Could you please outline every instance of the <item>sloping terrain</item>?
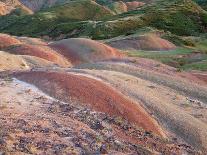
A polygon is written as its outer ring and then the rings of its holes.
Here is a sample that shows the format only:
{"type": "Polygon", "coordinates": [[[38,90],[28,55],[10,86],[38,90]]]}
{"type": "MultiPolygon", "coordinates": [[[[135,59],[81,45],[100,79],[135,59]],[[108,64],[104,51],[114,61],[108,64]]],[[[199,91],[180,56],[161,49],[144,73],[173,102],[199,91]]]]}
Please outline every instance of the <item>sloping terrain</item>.
{"type": "Polygon", "coordinates": [[[17,39],[9,35],[4,34],[0,34],[0,49],[8,48],[9,46],[16,45],[20,44],[21,42],[17,39]]]}
{"type": "Polygon", "coordinates": [[[94,111],[90,109],[79,106],[70,102],[67,104],[50,97],[32,85],[23,82],[16,79],[10,79],[5,77],[1,74],[2,79],[1,80],[0,90],[1,100],[1,141],[0,150],[5,150],[9,153],[12,152],[18,154],[24,153],[31,154],[41,154],[46,152],[52,154],[61,153],[59,154],[69,153],[80,154],[84,153],[91,154],[125,154],[129,153],[136,154],[156,154],[160,152],[167,154],[179,154],[188,152],[194,154],[197,152],[190,147],[180,144],[173,144],[173,142],[164,140],[140,129],[130,124],[126,121],[118,117],[111,117],[106,114],[94,111]],[[28,100],[32,102],[28,105],[28,100]]]}
{"type": "Polygon", "coordinates": [[[164,133],[160,129],[154,120],[152,120],[146,112],[140,107],[134,103],[124,97],[108,86],[101,83],[100,81],[91,79],[90,78],[78,75],[68,74],[55,73],[51,72],[52,73],[38,72],[32,72],[30,73],[21,73],[14,76],[24,81],[37,85],[41,89],[46,92],[50,95],[56,98],[65,102],[72,102],[76,103],[80,102],[86,104],[86,108],[87,107],[100,112],[104,112],[112,116],[117,116],[121,117],[125,116],[125,119],[141,127],[146,130],[151,131],[156,134],[163,136],[164,133]],[[61,81],[65,81],[62,84],[61,81]],[[49,89],[54,88],[51,90],[49,89]]]}
{"type": "Polygon", "coordinates": [[[33,56],[44,59],[48,61],[54,62],[55,63],[59,65],[64,67],[69,66],[71,66],[71,63],[69,62],[63,57],[55,51],[46,46],[37,45],[33,45],[21,44],[23,45],[18,45],[10,47],[5,50],[12,54],[22,55],[26,55],[33,56]]]}
{"type": "Polygon", "coordinates": [[[133,1],[129,2],[126,2],[127,7],[128,9],[127,10],[129,11],[134,10],[140,7],[141,5],[142,7],[145,3],[137,1],[133,1]]]}
{"type": "Polygon", "coordinates": [[[130,2],[116,1],[118,2],[114,2],[108,5],[109,8],[117,14],[119,14],[130,11],[135,10],[144,5],[146,3],[134,1],[130,2]]]}
{"type": "Polygon", "coordinates": [[[0,2],[0,16],[8,14],[14,9],[12,6],[9,6],[2,2],[0,2]]]}
{"type": "Polygon", "coordinates": [[[90,74],[94,75],[107,81],[108,82],[113,83],[115,87],[120,88],[119,90],[123,90],[127,96],[131,96],[133,98],[137,101],[142,101],[143,105],[147,108],[162,122],[164,126],[168,127],[171,131],[180,136],[187,141],[197,147],[205,147],[206,137],[205,139],[206,127],[204,127],[204,131],[201,131],[195,132],[200,126],[196,126],[199,122],[205,126],[206,122],[207,121],[203,118],[207,116],[201,116],[202,121],[198,121],[199,117],[194,120],[189,114],[189,106],[193,106],[195,105],[189,105],[190,102],[195,103],[197,102],[195,98],[197,98],[200,103],[203,107],[201,111],[197,112],[193,110],[191,115],[195,115],[192,113],[197,113],[201,114],[204,109],[206,109],[206,87],[201,87],[193,84],[189,85],[189,81],[185,81],[183,78],[177,77],[173,73],[173,79],[171,75],[156,73],[153,71],[148,71],[144,69],[135,66],[131,64],[119,63],[106,63],[95,64],[87,67],[80,67],[83,68],[89,68],[93,69],[90,74]],[[127,74],[122,76],[122,74],[118,73],[111,72],[112,77],[110,77],[110,72],[103,72],[105,71],[94,73],[95,68],[106,70],[118,71],[127,74]],[[162,95],[161,90],[158,90],[158,85],[162,87],[166,85],[168,90],[170,91],[164,90],[162,95]],[[182,104],[187,104],[185,110],[186,112],[180,111],[181,107],[185,106],[182,104]],[[137,80],[133,80],[133,77],[128,76],[130,75],[134,76],[138,78],[137,80]],[[198,146],[198,141],[203,141],[201,146],[198,146]],[[147,81],[145,86],[143,87],[140,85],[144,85],[145,81],[147,81]],[[190,132],[191,137],[188,137],[190,132]],[[183,94],[186,97],[182,97],[183,94]],[[191,98],[194,98],[192,101],[191,98]],[[193,124],[193,120],[195,121],[193,124]],[[190,128],[191,130],[187,130],[190,128]],[[129,87],[129,89],[126,88],[129,87]]]}
{"type": "Polygon", "coordinates": [[[200,5],[200,6],[206,10],[207,8],[207,2],[204,0],[193,0],[200,5]]]}
{"type": "Polygon", "coordinates": [[[159,0],[145,5],[139,9],[126,12],[122,14],[116,15],[108,8],[93,1],[89,1],[77,1],[69,2],[63,5],[59,5],[39,12],[32,16],[11,16],[0,19],[0,32],[10,33],[16,35],[39,36],[48,36],[52,38],[57,38],[64,34],[64,37],[77,37],[85,35],[93,38],[94,39],[106,39],[115,37],[121,35],[127,35],[132,33],[136,33],[137,30],[144,27],[149,26],[167,31],[179,36],[196,36],[206,32],[206,22],[207,12],[191,0],[179,0],[167,1],[159,0]],[[22,23],[28,23],[23,29],[22,23]],[[7,22],[11,20],[11,24],[7,22]]]}
{"type": "Polygon", "coordinates": [[[48,45],[53,48],[61,54],[65,56],[72,64],[76,64],[92,62],[109,59],[116,58],[120,58],[124,56],[121,52],[116,49],[113,48],[102,43],[88,39],[80,38],[74,38],[72,39],[67,39],[51,43],[51,44],[48,45]]]}
{"type": "Polygon", "coordinates": [[[47,61],[43,59],[37,58],[39,57],[28,56],[12,55],[6,52],[0,51],[0,71],[8,71],[23,70],[27,70],[36,67],[51,67],[55,65],[55,64],[49,61],[47,61]]]}
{"type": "Polygon", "coordinates": [[[37,1],[29,0],[19,0],[21,3],[29,8],[33,11],[36,12],[42,9],[49,7],[56,5],[54,4],[63,3],[64,1],[68,1],[66,0],[48,0],[50,1],[46,0],[35,0],[37,1]]]}
{"type": "Polygon", "coordinates": [[[122,154],[145,155],[207,155],[207,150],[207,31],[207,14],[203,1],[195,0],[125,0],[121,1],[109,0],[39,0],[35,1],[29,0],[3,0],[0,12],[4,16],[0,16],[0,154],[35,154],[39,155],[46,154],[107,154],[116,155],[122,154]],[[7,6],[15,10],[7,12],[7,6]]]}
{"type": "Polygon", "coordinates": [[[117,40],[106,42],[109,45],[115,48],[121,49],[124,50],[139,50],[156,51],[163,51],[172,50],[176,48],[176,46],[168,41],[159,37],[155,35],[144,35],[146,36],[141,36],[124,39],[117,40]]]}
{"type": "Polygon", "coordinates": [[[47,58],[39,59],[36,50],[30,48],[15,50],[18,46],[13,44],[12,48],[7,48],[7,53],[1,51],[1,70],[7,72],[1,72],[2,90],[11,89],[12,85],[18,85],[20,88],[26,85],[30,88],[24,91],[14,89],[12,93],[15,99],[15,94],[19,94],[18,99],[8,101],[7,93],[3,91],[0,109],[1,109],[0,120],[4,127],[1,127],[1,140],[3,145],[0,149],[4,152],[40,153],[44,150],[51,153],[55,151],[69,153],[73,150],[77,153],[84,152],[105,152],[114,154],[118,152],[127,153],[150,154],[163,152],[169,154],[173,153],[178,154],[184,153],[199,154],[197,151],[205,152],[207,148],[206,139],[207,124],[206,105],[207,97],[206,81],[189,73],[179,72],[176,69],[148,59],[128,58],[119,51],[99,42],[88,39],[69,39],[48,43],[36,39],[21,37],[13,37],[20,41],[22,45],[32,46],[39,45],[39,47],[43,46],[47,49],[52,47],[54,51],[50,50],[48,54],[56,52],[65,59],[72,63],[73,68],[60,68],[52,61],[46,61],[47,58]],[[99,140],[93,142],[96,147],[89,145],[91,140],[78,134],[85,133],[103,137],[99,140]],[[109,136],[113,133],[113,141],[109,141],[105,136],[109,136]],[[67,140],[61,139],[64,137],[70,137],[71,134],[75,136],[67,140]],[[145,135],[144,139],[137,137],[137,131],[140,135],[145,135]],[[8,141],[8,134],[14,137],[12,141],[8,141]],[[32,123],[39,124],[39,131],[32,123]],[[12,128],[19,128],[19,135],[12,128]],[[29,106],[25,98],[31,98],[29,106]],[[112,118],[117,121],[108,122],[108,118],[112,118]],[[83,114],[79,109],[85,109],[87,112],[83,114]],[[78,62],[73,60],[75,53],[77,57],[78,62]],[[24,110],[17,110],[24,106],[28,107],[24,110]],[[44,136],[48,140],[40,143],[44,136]],[[36,94],[42,93],[41,97],[35,97],[36,94]],[[54,121],[62,127],[54,126],[54,121]],[[118,147],[115,139],[120,140],[118,147]],[[110,131],[107,135],[103,134],[110,129],[110,131]],[[15,84],[16,77],[20,81],[15,84]],[[68,125],[71,126],[69,135],[68,125]],[[8,53],[18,54],[22,55],[12,55],[8,53]],[[7,114],[13,112],[12,116],[7,114]],[[107,115],[107,119],[102,117],[107,115]],[[40,116],[42,121],[38,121],[40,116]],[[26,128],[26,133],[22,130],[26,128]],[[36,133],[31,136],[31,132],[36,133]],[[64,127],[68,130],[63,131],[64,127]],[[24,128],[20,128],[23,124],[24,128]]]}
{"type": "Polygon", "coordinates": [[[5,15],[11,13],[11,12],[19,9],[25,13],[28,14],[33,14],[33,11],[22,3],[20,0],[1,0],[7,7],[7,12],[4,14],[1,15],[5,15]]]}
{"type": "Polygon", "coordinates": [[[43,59],[54,63],[60,66],[64,67],[68,67],[72,65],[71,62],[67,61],[63,56],[59,54],[55,51],[51,49],[51,48],[47,46],[47,43],[37,39],[27,38],[20,38],[4,34],[0,34],[0,49],[5,51],[11,54],[20,55],[24,55],[31,56],[43,59]]]}

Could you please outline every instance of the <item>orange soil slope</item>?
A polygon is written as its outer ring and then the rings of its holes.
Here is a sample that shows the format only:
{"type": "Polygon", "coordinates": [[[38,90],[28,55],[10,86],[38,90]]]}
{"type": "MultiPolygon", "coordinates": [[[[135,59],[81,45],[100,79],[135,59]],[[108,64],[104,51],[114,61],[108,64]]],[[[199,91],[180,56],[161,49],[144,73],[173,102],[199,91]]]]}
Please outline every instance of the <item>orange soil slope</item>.
{"type": "Polygon", "coordinates": [[[0,50],[3,50],[9,53],[19,55],[25,55],[32,56],[46,60],[54,63],[62,67],[70,67],[72,66],[70,62],[65,58],[61,55],[46,45],[48,45],[48,43],[42,40],[35,38],[19,37],[15,37],[5,34],[0,34],[0,50]]]}
{"type": "Polygon", "coordinates": [[[65,67],[67,67],[71,66],[71,63],[70,63],[62,56],[50,48],[46,46],[37,45],[33,45],[21,44],[23,45],[14,46],[10,48],[7,50],[9,53],[21,55],[26,55],[38,57],[55,63],[58,65],[65,67]]]}
{"type": "Polygon", "coordinates": [[[63,55],[73,64],[77,64],[89,62],[93,62],[103,60],[115,58],[120,58],[124,55],[117,50],[111,47],[99,42],[88,39],[80,38],[75,38],[73,39],[65,39],[60,41],[54,42],[49,45],[50,46],[56,50],[58,52],[63,55]]]}
{"type": "Polygon", "coordinates": [[[51,62],[37,57],[31,56],[25,56],[9,54],[8,52],[0,51],[0,71],[11,71],[24,70],[28,70],[35,67],[50,67],[54,66],[54,63],[51,62]]]}
{"type": "Polygon", "coordinates": [[[144,35],[146,36],[141,36],[130,38],[113,41],[106,43],[111,46],[119,49],[128,50],[144,50],[155,51],[172,50],[176,48],[176,46],[170,42],[155,35],[144,35]]]}
{"type": "Polygon", "coordinates": [[[10,46],[20,44],[22,43],[17,39],[16,38],[9,35],[4,34],[0,34],[0,49],[8,48],[10,46]]]}
{"type": "Polygon", "coordinates": [[[0,16],[8,14],[14,9],[12,6],[9,6],[2,2],[0,2],[0,16]]]}
{"type": "Polygon", "coordinates": [[[128,10],[128,11],[137,9],[137,8],[142,6],[146,3],[141,2],[134,1],[130,2],[126,2],[126,3],[128,10]]]}
{"type": "Polygon", "coordinates": [[[207,72],[191,71],[193,72],[190,72],[192,75],[205,82],[206,85],[207,83],[207,72]]]}
{"type": "Polygon", "coordinates": [[[84,76],[66,73],[50,72],[37,71],[35,72],[27,72],[17,73],[15,76],[19,79],[31,83],[35,85],[50,95],[60,100],[67,102],[71,101],[75,103],[79,103],[80,102],[90,107],[95,110],[102,112],[108,113],[110,115],[123,117],[132,123],[136,124],[146,130],[151,131],[156,134],[164,136],[163,132],[155,120],[139,105],[130,101],[130,100],[126,98],[120,93],[116,92],[116,90],[109,86],[97,80],[90,78],[84,76]]]}

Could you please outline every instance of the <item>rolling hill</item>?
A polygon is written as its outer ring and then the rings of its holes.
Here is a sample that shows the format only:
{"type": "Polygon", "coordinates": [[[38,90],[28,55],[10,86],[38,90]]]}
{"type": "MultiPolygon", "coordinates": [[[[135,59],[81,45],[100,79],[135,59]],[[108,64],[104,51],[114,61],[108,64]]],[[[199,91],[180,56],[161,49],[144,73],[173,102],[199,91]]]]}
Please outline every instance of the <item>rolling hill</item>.
{"type": "Polygon", "coordinates": [[[83,155],[108,154],[115,155],[119,154],[148,155],[160,154],[169,155],[203,155],[207,154],[207,19],[206,2],[201,0],[63,0],[0,0],[0,154],[79,154],[83,155]]]}

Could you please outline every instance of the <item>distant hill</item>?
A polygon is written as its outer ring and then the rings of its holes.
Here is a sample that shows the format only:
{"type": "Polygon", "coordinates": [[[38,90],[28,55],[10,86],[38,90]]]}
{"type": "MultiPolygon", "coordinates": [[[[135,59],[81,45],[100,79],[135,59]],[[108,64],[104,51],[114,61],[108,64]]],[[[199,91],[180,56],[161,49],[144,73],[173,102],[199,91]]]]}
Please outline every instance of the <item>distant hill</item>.
{"type": "MultiPolygon", "coordinates": [[[[33,12],[31,9],[26,6],[19,0],[1,0],[1,2],[5,4],[7,7],[12,8],[14,9],[10,9],[9,9],[6,14],[7,14],[12,13],[10,12],[15,10],[15,9],[19,9],[28,14],[32,14],[33,12]]],[[[1,14],[4,15],[5,15],[5,14],[1,14]]]]}
{"type": "Polygon", "coordinates": [[[200,5],[203,9],[207,10],[207,1],[205,0],[193,0],[200,5]]]}
{"type": "MultiPolygon", "coordinates": [[[[149,3],[134,10],[128,11],[123,7],[121,12],[111,10],[105,6],[110,1],[106,1],[103,6],[99,0],[98,2],[87,0],[80,0],[76,1],[73,1],[51,7],[38,12],[31,16],[8,16],[0,18],[0,32],[10,33],[14,35],[40,36],[50,38],[60,39],[70,37],[75,37],[86,36],[95,39],[106,39],[115,37],[121,35],[126,35],[136,33],[140,28],[151,27],[165,31],[180,36],[197,36],[207,31],[207,12],[204,10],[196,3],[191,0],[159,0],[149,3]]],[[[125,4],[125,3],[119,2],[118,4],[125,4]]]]}
{"type": "Polygon", "coordinates": [[[64,3],[66,1],[71,1],[69,0],[19,0],[20,2],[32,10],[32,11],[36,12],[42,9],[46,8],[51,7],[57,4],[64,3]]]}

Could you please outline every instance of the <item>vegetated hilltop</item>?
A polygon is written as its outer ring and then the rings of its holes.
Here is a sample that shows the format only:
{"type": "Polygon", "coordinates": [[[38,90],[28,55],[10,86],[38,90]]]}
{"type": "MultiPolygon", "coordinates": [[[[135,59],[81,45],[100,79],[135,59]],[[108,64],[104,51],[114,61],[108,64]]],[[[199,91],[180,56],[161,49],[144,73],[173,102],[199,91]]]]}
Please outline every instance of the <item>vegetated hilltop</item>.
{"type": "Polygon", "coordinates": [[[193,0],[200,5],[200,6],[206,10],[207,8],[207,1],[203,0],[193,0]]]}
{"type": "Polygon", "coordinates": [[[31,16],[32,15],[22,16],[15,16],[17,15],[7,16],[1,17],[0,23],[2,32],[3,31],[12,31],[18,33],[18,35],[29,35],[38,36],[41,34],[45,33],[46,36],[48,31],[49,31],[56,26],[63,23],[69,23],[75,26],[73,27],[77,29],[77,26],[81,26],[81,24],[72,23],[75,21],[94,20],[96,20],[101,19],[105,17],[112,16],[113,14],[114,13],[107,8],[98,4],[93,1],[83,0],[81,1],[77,1],[69,2],[63,5],[57,6],[37,13],[31,16]],[[25,28],[21,27],[23,23],[25,28]]]}
{"type": "Polygon", "coordinates": [[[82,1],[78,1],[68,2],[63,5],[59,5],[42,11],[32,16],[11,16],[1,17],[0,22],[0,31],[17,35],[40,36],[47,36],[53,38],[57,38],[87,36],[96,39],[101,39],[110,38],[121,35],[125,35],[135,33],[138,29],[149,26],[171,32],[177,35],[197,36],[206,31],[207,19],[207,13],[198,5],[191,0],[181,0],[165,1],[161,0],[144,5],[137,10],[129,11],[125,13],[116,15],[105,6],[98,4],[93,1],[84,0],[82,1]],[[24,28],[21,26],[24,24],[24,28]]]}

